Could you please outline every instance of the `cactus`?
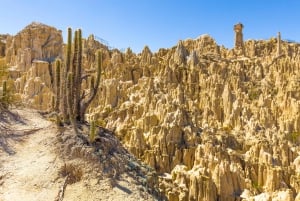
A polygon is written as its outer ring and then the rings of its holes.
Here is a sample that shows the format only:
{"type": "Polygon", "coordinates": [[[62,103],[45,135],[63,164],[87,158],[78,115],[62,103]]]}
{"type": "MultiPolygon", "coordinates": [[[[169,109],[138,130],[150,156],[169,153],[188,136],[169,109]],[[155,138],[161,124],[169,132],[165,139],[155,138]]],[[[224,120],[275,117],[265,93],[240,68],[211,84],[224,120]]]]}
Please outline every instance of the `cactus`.
{"type": "Polygon", "coordinates": [[[75,98],[74,107],[74,113],[77,114],[76,119],[80,121],[80,117],[78,116],[80,111],[80,101],[81,85],[82,79],[81,81],[82,73],[82,34],[80,29],[79,29],[75,35],[77,43],[77,48],[75,42],[75,47],[74,54],[78,55],[77,56],[77,58],[76,67],[74,73],[75,73],[74,88],[74,100],[75,98]]]}
{"type": "Polygon", "coordinates": [[[3,87],[2,85],[3,91],[3,97],[7,97],[7,82],[5,79],[3,82],[3,87]]]}
{"type": "Polygon", "coordinates": [[[61,69],[60,71],[61,67],[61,62],[60,60],[56,60],[56,91],[55,89],[56,95],[56,100],[54,104],[55,104],[54,110],[57,112],[59,112],[60,94],[61,90],[60,92],[60,85],[61,85],[60,81],[61,75],[60,73],[61,69]]]}
{"type": "Polygon", "coordinates": [[[92,101],[95,97],[100,83],[100,80],[102,68],[102,53],[101,51],[97,51],[97,71],[96,84],[94,81],[95,78],[93,77],[91,78],[90,91],[90,97],[89,95],[88,99],[82,101],[80,109],[80,119],[83,120],[84,120],[84,115],[86,111],[86,110],[92,101]]]}
{"type": "Polygon", "coordinates": [[[69,72],[67,78],[66,92],[67,96],[67,105],[68,113],[70,117],[71,120],[74,116],[72,107],[73,105],[73,98],[72,94],[73,88],[72,90],[73,86],[73,73],[69,72]]]}
{"type": "Polygon", "coordinates": [[[8,99],[7,83],[7,82],[6,80],[3,81],[2,90],[3,90],[2,95],[2,105],[4,109],[8,109],[9,102],[8,99]]]}
{"type": "Polygon", "coordinates": [[[52,95],[51,98],[51,109],[55,111],[55,106],[57,101],[56,96],[52,95]]]}
{"type": "Polygon", "coordinates": [[[93,143],[95,139],[96,131],[96,127],[95,122],[93,119],[90,123],[90,135],[89,133],[90,142],[93,143]]]}
{"type": "Polygon", "coordinates": [[[67,48],[65,61],[65,65],[63,67],[62,79],[63,77],[60,87],[60,93],[62,97],[61,98],[59,101],[60,101],[60,112],[62,113],[63,121],[65,122],[69,120],[67,108],[67,103],[66,88],[67,82],[66,84],[66,79],[70,70],[71,62],[72,41],[72,29],[70,28],[68,28],[67,33],[68,31],[67,48]]]}
{"type": "Polygon", "coordinates": [[[73,111],[74,100],[73,97],[73,73],[71,72],[68,73],[67,82],[67,86],[66,90],[67,94],[67,105],[69,117],[69,119],[71,123],[76,134],[78,134],[77,126],[75,118],[75,115],[73,111]]]}
{"type": "Polygon", "coordinates": [[[59,115],[57,113],[55,117],[56,118],[55,121],[56,125],[58,128],[62,126],[62,123],[59,115]]]}
{"type": "Polygon", "coordinates": [[[83,122],[85,113],[88,107],[92,101],[95,97],[100,83],[100,79],[102,64],[102,55],[100,51],[97,52],[97,72],[96,83],[93,75],[91,81],[90,93],[88,97],[83,96],[84,93],[81,88],[82,82],[82,34],[80,29],[76,30],[74,36],[74,46],[72,49],[72,32],[71,28],[68,28],[68,39],[66,55],[65,64],[61,65],[58,59],[56,66],[56,90],[57,103],[55,109],[61,113],[63,117],[63,121],[66,122],[70,121],[71,123],[75,125],[77,121],[83,122]],[[59,80],[62,78],[68,78],[66,79],[59,80]],[[61,77],[60,72],[63,72],[61,77]]]}

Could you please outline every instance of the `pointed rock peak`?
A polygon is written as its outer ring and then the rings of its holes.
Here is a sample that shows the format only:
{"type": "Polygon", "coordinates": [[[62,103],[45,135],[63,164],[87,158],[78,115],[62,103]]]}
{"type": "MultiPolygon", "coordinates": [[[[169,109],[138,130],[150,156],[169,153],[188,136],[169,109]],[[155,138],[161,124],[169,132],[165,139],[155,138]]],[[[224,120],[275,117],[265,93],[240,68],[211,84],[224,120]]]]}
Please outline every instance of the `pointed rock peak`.
{"type": "Polygon", "coordinates": [[[194,66],[198,64],[198,57],[196,53],[196,51],[192,51],[190,55],[188,57],[188,61],[187,61],[189,65],[190,65],[194,66]]]}
{"type": "Polygon", "coordinates": [[[40,22],[34,21],[29,25],[34,26],[42,26],[40,25],[44,26],[46,25],[40,22]]]}
{"type": "Polygon", "coordinates": [[[47,25],[39,22],[32,22],[32,23],[28,25],[16,34],[17,35],[18,35],[28,32],[42,32],[41,34],[52,32],[56,32],[61,35],[62,31],[52,26],[47,25]]]}
{"type": "Polygon", "coordinates": [[[126,55],[130,55],[134,53],[133,52],[131,48],[129,47],[128,47],[125,52],[126,55]]]}
{"type": "Polygon", "coordinates": [[[177,46],[178,47],[182,47],[183,45],[183,41],[181,40],[179,40],[177,46]]]}
{"type": "Polygon", "coordinates": [[[121,52],[119,50],[115,49],[114,51],[113,49],[111,61],[113,64],[114,65],[118,64],[123,63],[123,60],[121,52]]]}
{"type": "Polygon", "coordinates": [[[33,21],[33,22],[26,26],[24,29],[28,29],[35,28],[44,27],[55,28],[53,27],[40,22],[33,21]]]}
{"type": "Polygon", "coordinates": [[[174,60],[177,64],[181,64],[186,62],[186,58],[188,55],[188,53],[186,49],[183,44],[183,42],[184,41],[180,40],[177,45],[174,56],[174,60]]]}
{"type": "Polygon", "coordinates": [[[176,50],[177,51],[186,51],[186,49],[184,45],[184,42],[181,40],[180,39],[177,45],[176,50]]]}
{"type": "Polygon", "coordinates": [[[27,71],[31,66],[32,60],[54,61],[56,57],[62,57],[62,52],[63,40],[61,31],[53,27],[37,22],[33,22],[27,26],[8,41],[6,45],[6,60],[9,65],[17,66],[18,70],[27,71]],[[22,60],[18,59],[22,57],[22,60]]]}
{"type": "Polygon", "coordinates": [[[200,44],[204,45],[211,44],[216,44],[215,40],[211,36],[207,34],[204,34],[200,36],[196,39],[198,40],[200,44]]]}
{"type": "Polygon", "coordinates": [[[90,34],[87,39],[88,43],[94,42],[95,40],[95,36],[92,34],[90,34]]]}
{"type": "Polygon", "coordinates": [[[141,64],[144,65],[150,65],[151,63],[152,53],[148,46],[145,46],[141,54],[141,64]]]}
{"type": "Polygon", "coordinates": [[[180,40],[179,39],[176,49],[176,51],[182,51],[182,50],[186,51],[186,49],[184,45],[184,41],[180,40]]]}
{"type": "Polygon", "coordinates": [[[152,56],[152,53],[149,47],[147,45],[143,48],[142,53],[143,54],[151,54],[152,56]]]}
{"type": "Polygon", "coordinates": [[[133,53],[132,49],[129,47],[128,47],[125,52],[125,58],[127,61],[131,59],[135,54],[136,53],[133,53]]]}
{"type": "Polygon", "coordinates": [[[89,40],[94,40],[94,38],[95,38],[93,34],[90,34],[88,37],[89,40]]]}

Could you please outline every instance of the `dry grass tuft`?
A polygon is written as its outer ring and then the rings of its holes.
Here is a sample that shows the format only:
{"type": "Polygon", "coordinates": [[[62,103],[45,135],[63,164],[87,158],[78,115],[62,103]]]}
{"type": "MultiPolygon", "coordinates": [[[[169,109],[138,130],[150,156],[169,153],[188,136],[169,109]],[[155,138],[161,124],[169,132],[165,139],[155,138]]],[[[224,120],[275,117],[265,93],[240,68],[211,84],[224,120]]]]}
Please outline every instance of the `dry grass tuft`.
{"type": "Polygon", "coordinates": [[[64,177],[68,176],[68,180],[67,182],[68,184],[72,184],[77,182],[80,181],[83,175],[83,172],[81,168],[71,163],[66,163],[60,168],[59,173],[60,175],[64,177]]]}

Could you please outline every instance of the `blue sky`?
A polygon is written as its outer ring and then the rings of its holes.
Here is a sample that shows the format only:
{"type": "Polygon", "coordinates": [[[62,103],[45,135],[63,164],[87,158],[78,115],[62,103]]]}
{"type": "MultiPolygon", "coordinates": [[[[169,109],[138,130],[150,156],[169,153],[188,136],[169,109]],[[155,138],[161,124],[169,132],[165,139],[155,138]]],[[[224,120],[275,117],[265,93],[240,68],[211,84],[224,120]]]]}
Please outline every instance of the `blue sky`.
{"type": "Polygon", "coordinates": [[[147,44],[153,52],[157,51],[160,47],[167,48],[176,45],[178,40],[189,38],[197,38],[198,36],[206,33],[212,36],[219,44],[229,48],[233,47],[233,25],[238,22],[244,23],[244,39],[267,39],[275,35],[280,31],[283,39],[288,39],[300,41],[300,0],[180,0],[77,0],[0,0],[1,9],[0,16],[0,33],[4,33],[15,34],[27,25],[33,21],[41,22],[53,26],[64,31],[64,38],[66,27],[78,28],[82,28],[84,37],[93,34],[108,41],[110,46],[120,49],[131,47],[134,52],[140,52],[147,44]]]}

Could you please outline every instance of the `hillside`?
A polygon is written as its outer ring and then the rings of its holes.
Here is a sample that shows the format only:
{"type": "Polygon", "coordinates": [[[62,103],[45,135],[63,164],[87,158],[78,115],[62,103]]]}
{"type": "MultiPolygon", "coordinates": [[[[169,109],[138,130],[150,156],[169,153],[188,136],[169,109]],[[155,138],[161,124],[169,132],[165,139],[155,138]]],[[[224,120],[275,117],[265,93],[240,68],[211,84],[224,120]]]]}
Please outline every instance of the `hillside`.
{"type": "MultiPolygon", "coordinates": [[[[141,53],[136,54],[129,48],[124,52],[109,48],[95,40],[94,35],[82,40],[82,75],[96,74],[96,51],[100,49],[103,55],[103,69],[98,93],[87,111],[86,120],[96,120],[97,125],[110,130],[130,153],[154,169],[158,175],[159,190],[169,201],[184,200],[216,200],[220,201],[249,200],[300,200],[300,194],[300,118],[299,114],[300,106],[300,44],[282,40],[280,34],[267,40],[243,40],[242,30],[244,25],[238,24],[234,26],[235,36],[235,46],[232,50],[219,45],[208,35],[202,35],[197,38],[179,41],[174,47],[161,49],[154,54],[146,45],[141,53]]],[[[51,101],[55,94],[55,71],[54,59],[59,58],[64,60],[65,50],[60,31],[46,25],[33,23],[14,36],[7,37],[5,58],[9,68],[11,78],[14,82],[14,90],[16,98],[28,107],[43,111],[49,111],[53,106],[51,101]]],[[[91,91],[91,78],[87,76],[81,87],[88,95],[91,91]]]]}

